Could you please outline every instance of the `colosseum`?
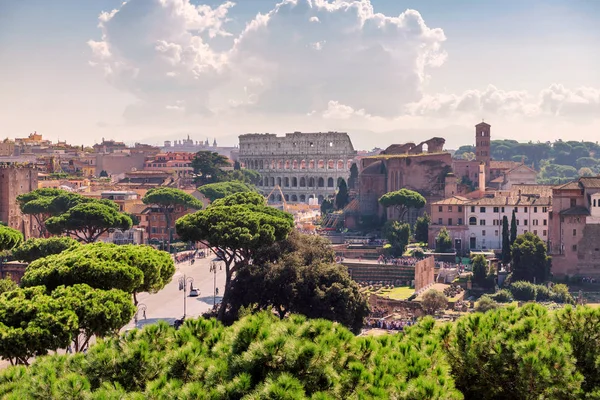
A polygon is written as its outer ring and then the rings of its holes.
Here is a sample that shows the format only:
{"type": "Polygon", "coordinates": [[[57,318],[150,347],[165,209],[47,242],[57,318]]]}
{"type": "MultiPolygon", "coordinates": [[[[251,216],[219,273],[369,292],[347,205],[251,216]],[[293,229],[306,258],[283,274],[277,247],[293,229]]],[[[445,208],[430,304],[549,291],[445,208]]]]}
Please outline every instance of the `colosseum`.
{"type": "MultiPolygon", "coordinates": [[[[268,194],[278,185],[281,189],[286,201],[293,202],[307,202],[312,198],[317,198],[320,203],[323,199],[335,194],[338,178],[348,179],[350,174],[350,168],[356,155],[353,145],[347,133],[338,132],[316,133],[309,133],[293,132],[279,138],[276,134],[245,134],[239,136],[239,159],[244,167],[255,170],[261,174],[261,180],[258,186],[263,193],[268,194]]],[[[281,194],[274,192],[270,200],[281,201],[281,194]]]]}

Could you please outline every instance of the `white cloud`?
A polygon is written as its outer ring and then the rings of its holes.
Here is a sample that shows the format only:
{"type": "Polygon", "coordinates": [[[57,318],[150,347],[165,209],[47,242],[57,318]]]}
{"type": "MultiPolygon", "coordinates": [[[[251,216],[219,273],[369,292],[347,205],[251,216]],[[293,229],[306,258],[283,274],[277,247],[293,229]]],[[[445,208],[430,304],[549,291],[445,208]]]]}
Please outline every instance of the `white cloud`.
{"type": "Polygon", "coordinates": [[[127,109],[125,115],[131,119],[143,121],[151,114],[153,120],[169,120],[176,110],[179,117],[222,115],[250,115],[269,120],[279,114],[284,118],[301,117],[307,119],[332,122],[351,119],[353,123],[399,123],[407,120],[457,117],[466,120],[501,116],[508,119],[553,115],[561,117],[576,116],[596,116],[600,111],[600,90],[586,87],[570,89],[556,83],[538,93],[515,90],[504,90],[491,85],[483,89],[472,89],[456,94],[425,93],[424,89],[435,68],[444,65],[447,55],[443,48],[446,38],[442,29],[429,27],[417,10],[407,10],[395,17],[375,12],[370,0],[283,0],[267,13],[256,15],[239,34],[232,36],[227,26],[234,2],[227,1],[218,6],[194,5],[188,0],[130,0],[117,9],[98,16],[101,39],[87,41],[93,55],[89,65],[101,68],[113,86],[136,96],[138,101],[127,109]]]}

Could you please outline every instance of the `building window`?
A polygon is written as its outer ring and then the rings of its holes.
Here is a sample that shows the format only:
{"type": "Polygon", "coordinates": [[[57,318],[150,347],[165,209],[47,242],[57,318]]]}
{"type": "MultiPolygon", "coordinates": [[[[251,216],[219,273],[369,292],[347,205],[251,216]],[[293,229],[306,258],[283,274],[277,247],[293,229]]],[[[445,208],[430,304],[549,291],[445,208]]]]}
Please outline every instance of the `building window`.
{"type": "Polygon", "coordinates": [[[480,207],[480,211],[481,213],[485,213],[486,212],[486,208],[484,207],[480,207]]]}
{"type": "Polygon", "coordinates": [[[451,206],[449,206],[448,209],[449,212],[452,212],[453,211],[453,207],[451,206]]]}
{"type": "Polygon", "coordinates": [[[477,225],[477,222],[476,217],[470,217],[469,220],[469,225],[477,225]]]}
{"type": "Polygon", "coordinates": [[[517,218],[516,220],[516,225],[519,226],[520,224],[520,222],[517,218]]]}
{"type": "Polygon", "coordinates": [[[542,210],[543,213],[546,213],[547,211],[547,207],[543,207],[542,210]]]}
{"type": "Polygon", "coordinates": [[[573,236],[576,236],[577,234],[577,230],[575,229],[573,229],[573,236]]]}
{"type": "Polygon", "coordinates": [[[494,213],[498,213],[499,211],[499,207],[494,207],[493,210],[494,213]]]}
{"type": "Polygon", "coordinates": [[[463,210],[462,206],[458,206],[458,212],[462,212],[463,210]]]}
{"type": "Polygon", "coordinates": [[[533,210],[534,213],[537,213],[538,212],[538,208],[536,207],[534,207],[533,210]]]}
{"type": "Polygon", "coordinates": [[[537,226],[538,224],[538,220],[537,219],[532,221],[532,225],[537,226]]]}
{"type": "Polygon", "coordinates": [[[439,212],[442,212],[443,211],[443,207],[441,206],[439,206],[438,209],[439,212]]]}
{"type": "Polygon", "coordinates": [[[484,226],[486,225],[486,221],[483,219],[481,219],[480,222],[479,226],[480,224],[480,226],[484,226]]]}
{"type": "Polygon", "coordinates": [[[453,220],[454,219],[450,218],[448,220],[448,225],[451,226],[453,225],[453,220]]]}
{"type": "Polygon", "coordinates": [[[484,230],[482,230],[482,236],[486,236],[486,231],[484,230]]]}
{"type": "Polygon", "coordinates": [[[471,206],[471,212],[475,212],[475,206],[471,206]]]}
{"type": "Polygon", "coordinates": [[[575,252],[577,251],[577,245],[575,244],[573,245],[572,246],[572,251],[575,252]]]}
{"type": "Polygon", "coordinates": [[[518,207],[514,207],[514,212],[517,213],[518,213],[518,207]]]}
{"type": "Polygon", "coordinates": [[[543,221],[543,225],[546,226],[547,225],[547,221],[545,218],[543,221]]]}
{"type": "Polygon", "coordinates": [[[458,218],[458,225],[463,225],[463,219],[462,218],[458,218]]]}
{"type": "Polygon", "coordinates": [[[547,231],[545,230],[543,230],[543,236],[546,236],[547,235],[547,231]]]}
{"type": "Polygon", "coordinates": [[[504,213],[505,212],[505,208],[503,207],[501,207],[501,212],[504,213]]]}
{"type": "Polygon", "coordinates": [[[528,211],[528,207],[524,207],[524,212],[527,213],[528,211]]]}
{"type": "Polygon", "coordinates": [[[537,230],[535,230],[533,231],[534,235],[538,236],[536,235],[538,235],[537,230]]]}
{"type": "Polygon", "coordinates": [[[570,207],[575,207],[576,205],[576,200],[575,198],[571,198],[570,201],[570,207]]]}
{"type": "Polygon", "coordinates": [[[443,225],[443,221],[442,218],[439,218],[438,220],[438,224],[441,225],[443,225]]]}
{"type": "Polygon", "coordinates": [[[499,236],[499,231],[497,230],[495,230],[495,236],[499,236]]]}
{"type": "Polygon", "coordinates": [[[528,220],[525,219],[524,221],[524,225],[527,226],[528,224],[528,220]]]}

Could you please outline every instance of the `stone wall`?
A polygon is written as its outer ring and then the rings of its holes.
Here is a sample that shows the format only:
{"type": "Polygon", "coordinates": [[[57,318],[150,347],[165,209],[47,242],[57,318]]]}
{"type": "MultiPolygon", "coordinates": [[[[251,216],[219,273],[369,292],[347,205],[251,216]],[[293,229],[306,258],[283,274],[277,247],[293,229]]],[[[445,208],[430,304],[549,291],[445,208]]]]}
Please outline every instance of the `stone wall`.
{"type": "Polygon", "coordinates": [[[37,172],[32,166],[15,164],[3,164],[0,168],[0,220],[5,223],[10,227],[21,231],[28,239],[35,231],[35,227],[32,226],[32,220],[31,216],[21,214],[16,198],[20,194],[27,193],[38,188],[38,183],[37,172]]]}
{"type": "Polygon", "coordinates": [[[419,261],[415,265],[415,291],[419,292],[418,291],[427,286],[434,283],[434,271],[435,265],[434,256],[429,257],[419,261]]]}
{"type": "Polygon", "coordinates": [[[576,271],[577,275],[591,277],[600,277],[600,224],[586,224],[583,231],[583,236],[579,242],[577,254],[578,258],[577,269],[576,271]]]}
{"type": "MultiPolygon", "coordinates": [[[[279,186],[286,201],[307,203],[310,198],[318,198],[320,202],[325,198],[335,194],[338,178],[349,179],[350,169],[356,154],[348,134],[340,132],[314,133],[293,132],[281,137],[271,134],[248,134],[240,136],[239,161],[247,168],[255,170],[261,174],[261,179],[258,186],[265,195],[272,191],[274,187],[279,186]]],[[[270,200],[281,201],[281,194],[275,192],[270,200]]]]}

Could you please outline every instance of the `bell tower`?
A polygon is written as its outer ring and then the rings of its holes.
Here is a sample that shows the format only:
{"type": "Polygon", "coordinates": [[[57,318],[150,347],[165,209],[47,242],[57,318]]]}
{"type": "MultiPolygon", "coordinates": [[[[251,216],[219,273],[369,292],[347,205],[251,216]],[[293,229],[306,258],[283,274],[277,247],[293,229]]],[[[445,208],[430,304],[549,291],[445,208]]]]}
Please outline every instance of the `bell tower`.
{"type": "Polygon", "coordinates": [[[476,125],[475,149],[476,161],[485,165],[485,174],[486,180],[490,180],[491,145],[490,143],[491,139],[491,125],[488,124],[482,121],[482,122],[476,125]]]}

